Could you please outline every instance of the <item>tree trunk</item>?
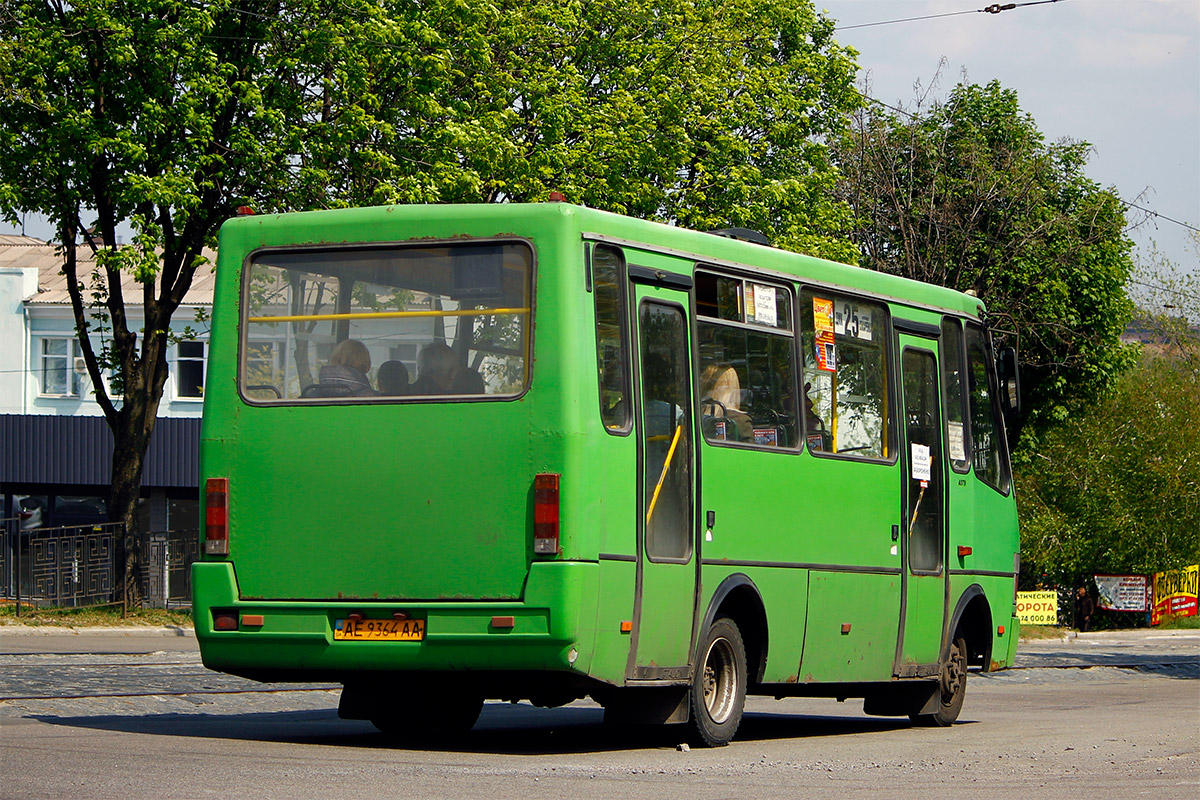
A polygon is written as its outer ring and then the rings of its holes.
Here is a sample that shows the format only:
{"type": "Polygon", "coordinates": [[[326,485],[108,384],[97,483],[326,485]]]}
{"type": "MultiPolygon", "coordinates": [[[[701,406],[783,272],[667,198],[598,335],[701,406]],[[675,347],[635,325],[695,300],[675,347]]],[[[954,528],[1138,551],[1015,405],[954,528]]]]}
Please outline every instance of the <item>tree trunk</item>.
{"type": "Polygon", "coordinates": [[[141,606],[141,594],[138,578],[141,556],[139,543],[145,532],[138,529],[138,506],[146,451],[155,423],[155,413],[146,414],[148,402],[134,403],[141,408],[130,409],[127,405],[122,410],[118,424],[114,428],[109,513],[110,521],[123,524],[123,530],[117,544],[116,560],[121,576],[121,596],[127,608],[141,606]]]}

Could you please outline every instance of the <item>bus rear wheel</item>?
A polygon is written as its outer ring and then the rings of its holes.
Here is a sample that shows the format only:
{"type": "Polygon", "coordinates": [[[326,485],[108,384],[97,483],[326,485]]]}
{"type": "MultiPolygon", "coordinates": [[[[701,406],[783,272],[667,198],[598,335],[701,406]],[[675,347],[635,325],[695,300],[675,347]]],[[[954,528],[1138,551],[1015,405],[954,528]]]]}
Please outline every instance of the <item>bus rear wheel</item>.
{"type": "Polygon", "coordinates": [[[911,719],[918,724],[936,727],[949,727],[957,720],[964,702],[967,673],[967,646],[964,638],[958,636],[952,645],[946,662],[942,668],[939,680],[940,693],[940,704],[933,714],[911,715],[911,719]]]}
{"type": "Polygon", "coordinates": [[[416,743],[426,740],[442,740],[464,734],[474,726],[482,710],[483,700],[481,696],[473,693],[443,693],[437,692],[420,698],[408,699],[399,703],[390,703],[376,711],[370,718],[371,723],[382,732],[406,741],[416,743]]]}
{"type": "Polygon", "coordinates": [[[741,722],[746,695],[747,673],[744,644],[736,623],[727,616],[714,621],[702,639],[690,689],[690,716],[697,744],[712,747],[724,746],[733,738],[741,722]]]}

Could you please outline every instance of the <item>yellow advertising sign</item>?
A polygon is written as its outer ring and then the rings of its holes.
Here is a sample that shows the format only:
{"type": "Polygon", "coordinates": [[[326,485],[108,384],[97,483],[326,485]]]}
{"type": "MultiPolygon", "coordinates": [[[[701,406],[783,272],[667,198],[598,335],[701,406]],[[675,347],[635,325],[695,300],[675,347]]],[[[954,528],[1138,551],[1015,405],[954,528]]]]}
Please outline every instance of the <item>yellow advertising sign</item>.
{"type": "Polygon", "coordinates": [[[1036,591],[1017,592],[1017,614],[1023,624],[1048,625],[1058,625],[1058,593],[1054,590],[1036,591]]]}
{"type": "Polygon", "coordinates": [[[1182,569],[1156,573],[1154,577],[1151,625],[1158,625],[1163,618],[1181,616],[1197,616],[1198,606],[1198,589],[1200,589],[1200,565],[1192,565],[1182,569]]]}

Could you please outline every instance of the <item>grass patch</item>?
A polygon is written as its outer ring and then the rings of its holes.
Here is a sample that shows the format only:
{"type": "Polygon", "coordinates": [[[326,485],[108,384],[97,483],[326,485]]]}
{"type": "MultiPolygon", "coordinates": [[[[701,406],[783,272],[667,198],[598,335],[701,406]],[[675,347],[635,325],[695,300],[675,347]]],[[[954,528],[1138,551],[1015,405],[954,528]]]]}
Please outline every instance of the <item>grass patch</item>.
{"type": "Polygon", "coordinates": [[[123,616],[120,606],[104,606],[77,608],[36,609],[23,605],[19,618],[12,603],[0,605],[0,626],[18,625],[60,627],[160,627],[169,626],[192,628],[191,610],[140,609],[132,610],[123,616]]]}
{"type": "Polygon", "coordinates": [[[1024,641],[1052,639],[1061,639],[1066,629],[1055,626],[1036,625],[1028,624],[1021,624],[1019,639],[1024,641]]]}
{"type": "Polygon", "coordinates": [[[1200,616],[1191,616],[1189,617],[1175,617],[1162,621],[1158,627],[1160,629],[1200,629],[1200,616]]]}

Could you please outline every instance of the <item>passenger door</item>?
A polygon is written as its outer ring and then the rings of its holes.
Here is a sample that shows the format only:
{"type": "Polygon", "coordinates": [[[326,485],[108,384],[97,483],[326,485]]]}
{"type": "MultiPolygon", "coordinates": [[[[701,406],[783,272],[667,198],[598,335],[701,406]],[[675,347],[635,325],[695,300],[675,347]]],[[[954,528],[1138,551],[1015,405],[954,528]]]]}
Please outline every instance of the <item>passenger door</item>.
{"type": "Polygon", "coordinates": [[[628,677],[635,680],[687,680],[696,606],[695,523],[695,458],[688,297],[682,290],[691,280],[680,276],[664,276],[630,266],[631,280],[650,282],[635,286],[638,411],[636,432],[638,439],[638,506],[637,591],[634,626],[636,640],[631,649],[628,677]],[[661,284],[663,276],[679,284],[661,284]]]}
{"type": "Polygon", "coordinates": [[[942,645],[946,600],[946,568],[945,464],[940,403],[940,376],[938,368],[936,340],[899,334],[904,437],[901,536],[903,580],[902,594],[901,639],[897,654],[896,674],[905,677],[937,674],[942,645]]]}

